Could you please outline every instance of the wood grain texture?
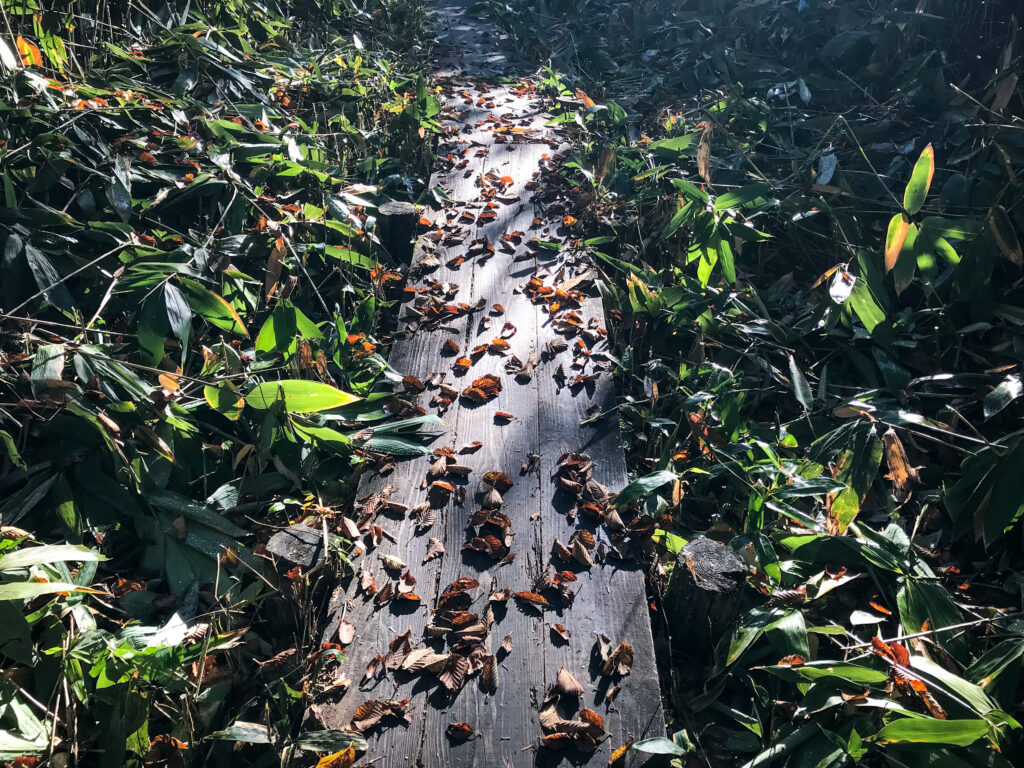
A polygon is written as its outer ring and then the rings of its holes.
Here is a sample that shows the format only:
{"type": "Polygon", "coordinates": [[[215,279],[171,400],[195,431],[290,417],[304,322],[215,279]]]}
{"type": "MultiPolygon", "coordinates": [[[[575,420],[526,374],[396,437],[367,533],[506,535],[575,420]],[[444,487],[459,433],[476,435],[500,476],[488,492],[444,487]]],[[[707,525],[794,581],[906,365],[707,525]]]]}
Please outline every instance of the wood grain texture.
{"type": "MultiPolygon", "coordinates": [[[[467,226],[460,243],[444,248],[420,239],[413,265],[433,250],[442,265],[411,285],[437,280],[458,284],[456,301],[474,304],[483,298],[488,307],[456,322],[457,334],[441,330],[400,333],[389,360],[398,374],[414,374],[424,381],[436,372],[447,371],[447,381],[461,389],[481,374],[497,374],[504,385],[497,398],[479,406],[457,399],[445,413],[446,432],[435,444],[455,447],[480,440],[480,449],[457,456],[469,468],[464,501],[440,504],[433,529],[420,530],[411,517],[380,520],[395,542],[385,541],[363,559],[381,587],[389,578],[378,555],[395,555],[407,563],[424,603],[408,611],[394,604],[380,608],[360,594],[355,583],[335,595],[324,641],[334,641],[342,618],[357,627],[346,670],[354,685],[337,700],[318,703],[313,710],[322,728],[347,728],[358,705],[373,699],[409,699],[409,724],[371,730],[366,761],[385,768],[410,766],[476,768],[607,764],[612,750],[629,739],[665,734],[642,571],[637,561],[610,561],[579,573],[578,595],[573,606],[542,611],[521,607],[513,600],[494,606],[494,623],[485,644],[498,658],[498,686],[486,692],[478,674],[452,695],[431,674],[392,673],[368,687],[358,684],[365,668],[399,634],[410,629],[413,647],[447,648],[443,640],[424,641],[423,632],[443,588],[466,575],[481,582],[470,611],[483,615],[493,590],[528,591],[551,564],[550,550],[555,537],[565,541],[582,522],[570,523],[552,477],[558,457],[565,451],[587,451],[596,461],[595,477],[614,491],[627,484],[617,422],[581,427],[593,406],[605,410],[614,404],[613,382],[605,373],[590,390],[559,388],[551,374],[561,361],[569,371],[571,351],[539,365],[532,379],[521,383],[505,370],[506,355],[485,353],[461,379],[455,377],[441,347],[451,337],[465,350],[498,337],[506,320],[515,326],[507,354],[526,362],[556,336],[545,308],[532,302],[521,289],[538,270],[554,273],[560,267],[558,254],[528,248],[528,238],[561,228],[560,216],[548,217],[532,200],[527,184],[565,141],[556,129],[547,125],[542,103],[527,90],[484,83],[510,68],[506,42],[456,2],[437,7],[439,72],[445,76],[447,125],[455,128],[441,142],[439,158],[469,159],[463,168],[439,169],[430,180],[457,202],[453,210],[479,213],[487,202],[481,176],[512,177],[493,208],[496,217],[467,226]],[[540,704],[563,663],[588,688],[578,704],[600,711],[610,734],[594,755],[538,748],[540,704]],[[469,536],[468,522],[487,489],[480,480],[487,471],[502,471],[513,479],[501,509],[511,519],[513,561],[499,564],[483,554],[461,549],[469,536]],[[632,645],[635,656],[632,672],[619,682],[621,692],[610,707],[604,700],[609,682],[594,674],[591,657],[595,631],[632,645]],[[511,249],[498,248],[490,258],[472,257],[455,269],[445,264],[465,252],[473,239],[485,236],[493,244],[515,229],[527,234],[511,249]],[[467,722],[477,734],[467,741],[452,741],[445,733],[450,723],[467,722]],[[428,536],[443,539],[446,554],[424,564],[428,536]],[[550,626],[563,623],[573,634],[568,644],[554,645],[550,626]],[[525,472],[531,454],[539,455],[539,466],[525,472]],[[496,410],[514,415],[511,421],[495,419],[496,410]],[[499,650],[506,635],[512,640],[509,653],[499,650]]],[[[428,497],[423,485],[432,457],[402,461],[389,476],[364,478],[360,495],[392,487],[391,499],[411,507],[428,497]]],[[[601,301],[589,298],[580,312],[603,323],[601,301]]],[[[640,764],[634,752],[625,764],[640,764]]],[[[425,406],[432,392],[420,396],[425,406]]]]}

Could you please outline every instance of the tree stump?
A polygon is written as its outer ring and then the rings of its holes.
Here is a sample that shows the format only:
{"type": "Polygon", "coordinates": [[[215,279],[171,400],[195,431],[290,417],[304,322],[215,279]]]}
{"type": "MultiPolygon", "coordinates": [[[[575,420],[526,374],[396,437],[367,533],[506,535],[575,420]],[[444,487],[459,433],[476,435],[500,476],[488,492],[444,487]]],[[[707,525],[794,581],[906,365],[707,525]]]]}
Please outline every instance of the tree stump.
{"type": "Polygon", "coordinates": [[[274,534],[267,543],[267,553],[274,556],[279,561],[290,565],[298,565],[304,568],[311,568],[320,558],[323,547],[323,533],[318,530],[299,524],[280,531],[274,534]]]}
{"type": "Polygon", "coordinates": [[[742,562],[730,548],[708,538],[702,537],[689,542],[680,552],[666,591],[665,602],[669,623],[676,629],[673,633],[673,645],[685,655],[711,660],[716,643],[734,621],[739,607],[740,588],[746,578],[746,571],[742,562]]]}
{"type": "Polygon", "coordinates": [[[412,203],[397,201],[389,201],[378,207],[376,230],[381,245],[388,254],[398,263],[408,263],[411,259],[413,251],[413,241],[416,219],[416,208],[412,203]]]}

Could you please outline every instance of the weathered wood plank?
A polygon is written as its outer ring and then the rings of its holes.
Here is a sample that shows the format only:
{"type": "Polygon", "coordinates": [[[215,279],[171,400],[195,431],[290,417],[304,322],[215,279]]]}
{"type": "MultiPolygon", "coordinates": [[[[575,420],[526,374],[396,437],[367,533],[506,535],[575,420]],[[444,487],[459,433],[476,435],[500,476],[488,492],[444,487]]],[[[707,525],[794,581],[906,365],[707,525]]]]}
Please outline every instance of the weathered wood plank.
{"type": "MultiPolygon", "coordinates": [[[[553,681],[562,663],[589,689],[582,703],[605,716],[605,726],[612,734],[593,759],[593,765],[606,765],[611,751],[631,738],[638,740],[664,733],[664,723],[643,574],[636,558],[622,561],[611,559],[588,570],[575,567],[583,584],[563,623],[572,630],[572,638],[556,653],[549,653],[545,659],[548,681],[553,681]],[[596,632],[605,635],[615,644],[629,642],[635,654],[631,673],[618,680],[601,675],[592,658],[596,632]],[[610,706],[606,701],[606,695],[617,685],[620,689],[610,706]]],[[[549,548],[556,537],[566,544],[576,530],[591,530],[598,542],[608,543],[607,530],[578,515],[573,522],[565,513],[574,502],[555,482],[558,458],[565,452],[586,453],[595,461],[593,478],[612,490],[626,486],[627,477],[618,424],[613,418],[591,427],[580,426],[593,414],[608,411],[614,404],[614,384],[606,374],[598,379],[591,394],[585,386],[575,391],[568,387],[559,388],[551,372],[560,364],[570,371],[571,349],[559,354],[539,376],[540,400],[541,496],[544,512],[544,526],[549,548]]],[[[586,321],[593,317],[603,322],[603,310],[599,299],[586,299],[582,312],[586,321]]],[[[542,346],[559,335],[549,325],[542,328],[540,342],[542,346]]],[[[634,753],[627,764],[640,760],[634,753]]]]}
{"type": "MultiPolygon", "coordinates": [[[[343,729],[349,726],[356,708],[365,701],[378,699],[397,700],[410,698],[409,725],[383,729],[373,742],[375,752],[398,765],[414,762],[421,747],[426,698],[416,695],[424,682],[407,675],[391,676],[368,688],[359,684],[367,665],[379,654],[385,653],[392,639],[408,629],[417,643],[427,622],[427,611],[436,604],[439,564],[436,560],[423,565],[430,536],[435,536],[444,523],[450,504],[437,508],[438,520],[432,529],[423,530],[411,516],[382,523],[395,542],[386,541],[360,564],[372,572],[379,588],[394,578],[384,567],[379,555],[393,555],[405,561],[417,580],[417,592],[423,600],[421,606],[408,606],[396,602],[379,609],[373,600],[360,592],[358,578],[332,600],[331,617],[324,636],[325,642],[335,641],[339,622],[346,619],[357,628],[355,640],[346,649],[348,660],[343,671],[354,681],[350,689],[340,699],[314,706],[314,712],[323,727],[343,729]]],[[[389,363],[396,370],[426,379],[440,368],[443,343],[454,335],[442,330],[418,332],[392,347],[389,363]]],[[[360,485],[360,496],[392,486],[391,499],[411,508],[428,497],[422,485],[433,458],[427,457],[400,462],[393,473],[385,477],[368,476],[360,485]]],[[[470,177],[461,170],[436,172],[430,183],[444,187],[453,199],[471,199],[476,195],[472,177],[483,171],[483,160],[474,158],[469,163],[470,177]]],[[[444,265],[464,250],[461,244],[434,248],[441,264],[430,278],[459,285],[457,300],[466,301],[470,298],[471,275],[444,265]]],[[[452,324],[465,329],[475,319],[469,316],[452,324]]],[[[443,445],[455,439],[453,433],[436,442],[443,445]]],[[[454,422],[449,412],[448,423],[454,422]]]]}
{"type": "MultiPolygon", "coordinates": [[[[460,407],[457,428],[460,442],[481,440],[484,446],[462,460],[474,469],[469,486],[473,491],[461,513],[450,516],[445,538],[455,550],[466,537],[467,515],[480,507],[486,488],[479,480],[488,471],[504,472],[515,482],[505,494],[501,511],[511,519],[513,562],[498,566],[488,556],[472,552],[451,551],[442,568],[442,586],[466,575],[479,579],[485,596],[478,604],[482,611],[486,595],[498,587],[529,592],[534,577],[542,568],[540,526],[530,517],[539,505],[539,479],[535,473],[519,474],[526,454],[537,445],[537,382],[517,383],[504,370],[506,357],[487,353],[467,374],[467,380],[490,372],[501,377],[505,385],[496,400],[479,407],[460,407]],[[517,417],[508,422],[493,415],[501,410],[517,417]]],[[[498,656],[498,686],[491,696],[474,680],[475,690],[463,690],[449,705],[427,712],[423,753],[426,764],[483,767],[521,764],[520,750],[533,742],[537,730],[535,710],[527,704],[543,695],[544,673],[538,658],[544,653],[543,626],[510,601],[495,605],[495,622],[489,640],[489,650],[498,656]],[[444,734],[451,722],[467,722],[479,736],[463,743],[452,743],[444,734]],[[512,649],[508,654],[498,651],[505,636],[511,637],[512,649]]],[[[513,255],[500,251],[494,257],[473,269],[472,302],[485,298],[488,305],[500,304],[505,313],[489,312],[490,328],[482,329],[474,323],[468,347],[498,338],[505,321],[516,323],[516,333],[508,339],[513,354],[526,361],[536,350],[536,311],[509,276],[531,273],[534,260],[515,262],[513,255]]],[[[521,196],[544,148],[526,144],[496,160],[492,155],[484,165],[517,180],[507,191],[509,197],[521,196]]],[[[504,205],[497,208],[497,218],[479,229],[495,243],[504,232],[527,228],[533,216],[530,206],[504,205]]]]}

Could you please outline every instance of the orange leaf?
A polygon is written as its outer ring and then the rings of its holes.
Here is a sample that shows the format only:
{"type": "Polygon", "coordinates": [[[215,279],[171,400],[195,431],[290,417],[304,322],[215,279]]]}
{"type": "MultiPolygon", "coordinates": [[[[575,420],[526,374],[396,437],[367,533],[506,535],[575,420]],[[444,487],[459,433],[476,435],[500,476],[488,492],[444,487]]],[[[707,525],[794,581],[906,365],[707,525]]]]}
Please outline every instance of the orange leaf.
{"type": "Polygon", "coordinates": [[[885,251],[885,266],[887,274],[895,267],[909,232],[910,221],[906,214],[901,213],[894,216],[891,220],[887,231],[885,251]]]}
{"type": "Polygon", "coordinates": [[[40,49],[35,45],[19,35],[16,41],[19,54],[20,54],[23,66],[43,66],[43,61],[40,49]]]}

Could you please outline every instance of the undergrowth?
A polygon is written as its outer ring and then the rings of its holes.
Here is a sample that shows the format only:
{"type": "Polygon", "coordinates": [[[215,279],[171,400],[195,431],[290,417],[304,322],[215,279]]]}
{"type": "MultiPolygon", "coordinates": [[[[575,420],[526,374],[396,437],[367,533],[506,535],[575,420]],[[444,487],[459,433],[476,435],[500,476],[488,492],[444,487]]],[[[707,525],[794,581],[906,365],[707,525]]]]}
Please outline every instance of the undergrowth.
{"type": "MultiPolygon", "coordinates": [[[[387,369],[380,348],[397,277],[374,232],[378,204],[419,194],[430,157],[437,105],[421,74],[424,26],[422,5],[404,0],[323,3],[232,0],[164,3],[3,0],[0,36],[0,175],[2,183],[0,286],[0,599],[0,762],[96,765],[287,764],[296,748],[333,753],[354,742],[350,735],[301,729],[303,688],[321,660],[315,573],[275,573],[260,543],[292,519],[329,514],[350,500],[360,465],[389,455],[421,452],[415,418],[372,433],[364,428],[389,416],[372,385],[387,369]]],[[[343,563],[349,543],[332,536],[337,555],[326,563],[343,563]]]]}

